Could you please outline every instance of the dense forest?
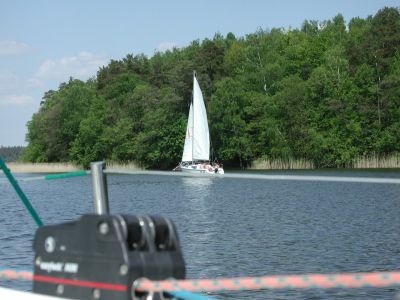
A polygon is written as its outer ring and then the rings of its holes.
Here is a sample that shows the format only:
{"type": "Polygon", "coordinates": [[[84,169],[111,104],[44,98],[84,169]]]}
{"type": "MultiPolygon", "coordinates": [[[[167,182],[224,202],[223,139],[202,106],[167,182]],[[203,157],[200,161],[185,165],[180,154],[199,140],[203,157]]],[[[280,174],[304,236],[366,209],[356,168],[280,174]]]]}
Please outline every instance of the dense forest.
{"type": "Polygon", "coordinates": [[[124,162],[135,161],[144,167],[165,169],[175,166],[181,158],[192,87],[192,72],[196,69],[207,107],[214,155],[226,165],[246,167],[256,159],[307,159],[319,167],[351,166],[353,160],[359,157],[373,156],[383,157],[400,153],[400,9],[386,7],[366,19],[353,17],[347,24],[341,14],[328,21],[305,21],[300,29],[280,29],[260,30],[244,37],[236,37],[232,32],[226,35],[216,34],[212,39],[196,40],[186,47],[156,53],[150,58],[144,55],[127,55],[123,60],[113,60],[106,66],[100,68],[96,76],[85,82],[71,78],[57,89],[46,92],[39,110],[28,124],[27,140],[29,144],[24,154],[24,160],[36,162],[72,161],[86,166],[89,162],[102,159],[124,162]]]}
{"type": "Polygon", "coordinates": [[[13,162],[18,161],[25,147],[19,146],[10,146],[8,147],[0,146],[0,158],[4,160],[6,162],[13,162]]]}

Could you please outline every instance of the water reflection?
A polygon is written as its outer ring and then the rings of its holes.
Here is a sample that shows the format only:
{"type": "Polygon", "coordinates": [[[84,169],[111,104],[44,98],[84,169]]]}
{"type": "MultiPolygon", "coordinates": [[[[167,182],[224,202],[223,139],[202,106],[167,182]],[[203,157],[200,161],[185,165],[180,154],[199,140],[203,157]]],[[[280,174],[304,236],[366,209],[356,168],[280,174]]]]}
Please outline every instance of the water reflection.
{"type": "MultiPolygon", "coordinates": [[[[362,272],[374,270],[394,270],[399,269],[400,185],[302,182],[243,180],[224,178],[187,178],[167,176],[140,175],[130,176],[112,175],[108,177],[111,212],[136,215],[157,214],[171,218],[177,226],[187,268],[187,278],[205,278],[324,272],[328,273],[351,272],[362,272]]],[[[83,213],[93,213],[91,184],[90,177],[55,181],[32,181],[21,184],[24,191],[46,224],[55,224],[65,220],[75,220],[83,213]]],[[[1,225],[0,230],[0,266],[13,269],[32,270],[33,259],[32,240],[36,227],[10,184],[0,186],[1,225]]],[[[353,290],[344,289],[295,291],[294,290],[222,293],[214,297],[220,299],[334,299],[338,298],[355,299],[393,299],[399,288],[383,289],[362,288],[353,290]]],[[[30,289],[31,283],[11,281],[4,284],[21,289],[30,289]]],[[[400,177],[400,172],[382,173],[382,177],[400,177]]],[[[308,175],[322,175],[315,171],[308,175]]]]}
{"type": "Polygon", "coordinates": [[[211,274],[215,275],[218,271],[218,266],[210,262],[209,258],[213,250],[211,249],[216,233],[218,227],[214,218],[212,204],[215,200],[213,189],[215,179],[209,178],[188,177],[182,179],[184,195],[184,202],[186,223],[185,228],[185,247],[184,252],[186,257],[191,257],[191,263],[188,267],[188,278],[203,278],[210,277],[211,274]],[[197,270],[196,274],[191,270],[197,270]]]}
{"type": "Polygon", "coordinates": [[[207,197],[210,193],[210,188],[212,184],[213,180],[212,178],[194,177],[183,177],[182,180],[183,186],[188,195],[197,199],[207,197]]]}

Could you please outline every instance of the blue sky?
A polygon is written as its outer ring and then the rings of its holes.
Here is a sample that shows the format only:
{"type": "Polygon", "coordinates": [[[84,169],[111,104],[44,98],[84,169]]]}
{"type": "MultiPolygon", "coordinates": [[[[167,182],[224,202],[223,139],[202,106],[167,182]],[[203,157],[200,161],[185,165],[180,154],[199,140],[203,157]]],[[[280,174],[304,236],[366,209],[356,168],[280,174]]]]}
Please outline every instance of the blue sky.
{"type": "Polygon", "coordinates": [[[197,39],[212,38],[217,31],[226,35],[230,31],[239,37],[254,32],[259,28],[289,27],[298,28],[305,19],[324,21],[342,13],[347,22],[354,17],[365,17],[372,15],[385,6],[400,7],[400,0],[338,0],[332,1],[290,0],[204,0],[200,1],[180,0],[115,1],[39,0],[32,1],[0,0],[0,146],[25,145],[26,124],[37,110],[44,92],[50,89],[57,89],[58,85],[72,77],[85,80],[95,75],[99,67],[107,64],[110,59],[120,59],[130,53],[135,54],[143,53],[151,57],[156,50],[163,51],[173,46],[182,47],[197,39]]]}

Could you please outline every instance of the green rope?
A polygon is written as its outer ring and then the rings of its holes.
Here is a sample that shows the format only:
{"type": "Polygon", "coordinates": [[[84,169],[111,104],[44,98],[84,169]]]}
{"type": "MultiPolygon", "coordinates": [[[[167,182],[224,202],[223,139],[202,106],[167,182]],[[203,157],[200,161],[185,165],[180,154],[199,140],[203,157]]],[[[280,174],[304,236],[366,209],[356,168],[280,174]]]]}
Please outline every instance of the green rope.
{"type": "Polygon", "coordinates": [[[40,228],[43,224],[40,218],[33,207],[13,176],[9,169],[7,167],[4,161],[0,158],[0,169],[2,169],[4,173],[16,192],[23,203],[28,210],[32,217],[35,221],[40,228]]]}
{"type": "Polygon", "coordinates": [[[84,176],[90,174],[90,171],[80,170],[80,171],[64,173],[57,174],[53,174],[44,176],[44,179],[47,180],[61,179],[73,177],[84,176]]]}

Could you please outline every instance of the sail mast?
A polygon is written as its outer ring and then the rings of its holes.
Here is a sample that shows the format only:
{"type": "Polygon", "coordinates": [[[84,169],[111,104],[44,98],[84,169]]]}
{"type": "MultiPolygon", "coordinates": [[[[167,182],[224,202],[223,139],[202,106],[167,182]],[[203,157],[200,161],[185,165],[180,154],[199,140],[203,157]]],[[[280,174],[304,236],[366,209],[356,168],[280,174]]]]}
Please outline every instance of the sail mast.
{"type": "MultiPolygon", "coordinates": [[[[193,153],[194,145],[194,123],[195,125],[194,120],[195,115],[193,112],[192,127],[192,138],[193,136],[192,141],[192,164],[194,161],[193,153]]],[[[194,87],[196,72],[194,69],[193,74],[193,83],[192,96],[192,100],[193,110],[194,108],[194,102],[193,100],[194,96],[193,92],[194,94],[194,87]]]]}

